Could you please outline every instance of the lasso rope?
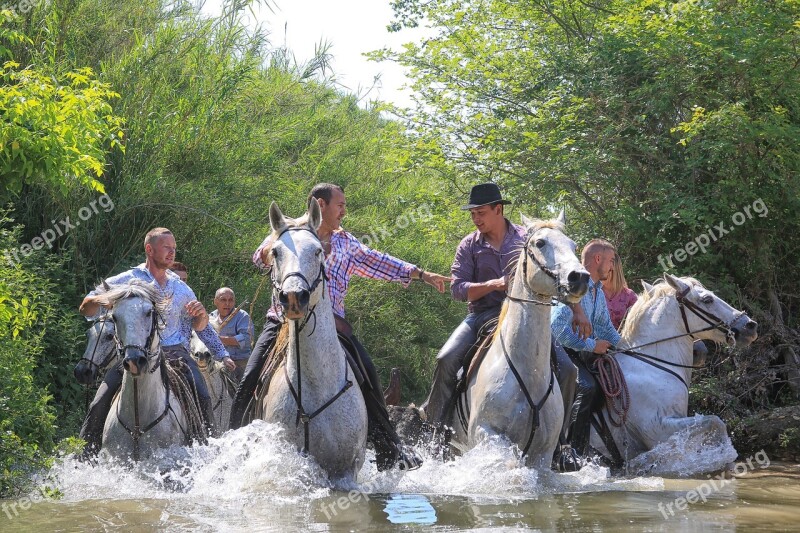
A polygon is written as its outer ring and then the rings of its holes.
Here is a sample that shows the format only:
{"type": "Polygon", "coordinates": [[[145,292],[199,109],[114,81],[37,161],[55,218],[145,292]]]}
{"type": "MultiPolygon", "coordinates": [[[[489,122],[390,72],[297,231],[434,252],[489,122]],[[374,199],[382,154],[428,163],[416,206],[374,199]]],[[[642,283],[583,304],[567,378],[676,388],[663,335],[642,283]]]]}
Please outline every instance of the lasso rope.
{"type": "Polygon", "coordinates": [[[609,414],[609,419],[614,426],[619,427],[623,426],[626,422],[628,413],[630,406],[630,397],[627,384],[616,357],[604,354],[597,358],[593,364],[598,374],[598,382],[604,394],[609,414]],[[620,418],[615,421],[612,411],[620,418]]]}
{"type": "MultiPolygon", "coordinates": [[[[177,368],[173,365],[180,367],[186,367],[185,363],[181,359],[171,360],[166,366],[169,385],[180,404],[183,409],[187,424],[187,427],[182,429],[187,441],[196,438],[202,443],[207,442],[208,433],[199,408],[199,396],[194,388],[182,373],[182,369],[177,368]]],[[[190,371],[187,366],[186,371],[190,371]]]]}

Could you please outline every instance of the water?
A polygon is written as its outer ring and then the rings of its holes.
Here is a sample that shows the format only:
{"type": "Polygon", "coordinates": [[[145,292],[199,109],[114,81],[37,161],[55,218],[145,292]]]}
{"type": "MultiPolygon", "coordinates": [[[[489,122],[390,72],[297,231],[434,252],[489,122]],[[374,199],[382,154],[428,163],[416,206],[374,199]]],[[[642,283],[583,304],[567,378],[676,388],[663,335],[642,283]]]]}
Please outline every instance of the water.
{"type": "MultiPolygon", "coordinates": [[[[776,465],[763,454],[735,465],[737,477],[703,476],[675,479],[650,476],[613,478],[605,468],[594,466],[572,474],[537,472],[521,466],[515,453],[501,442],[489,442],[455,461],[443,463],[428,458],[421,469],[408,473],[378,473],[370,462],[362,468],[359,485],[331,488],[323,471],[312,461],[299,455],[281,440],[279,428],[259,421],[200,447],[171,449],[156,460],[139,463],[135,470],[102,456],[95,467],[65,459],[41,481],[63,492],[59,500],[43,499],[37,491],[24,500],[4,501],[0,518],[1,531],[281,531],[452,531],[456,530],[529,531],[797,531],[800,520],[800,465],[776,465]]],[[[690,448],[680,450],[687,458],[678,470],[697,468],[697,451],[690,448]]]]}

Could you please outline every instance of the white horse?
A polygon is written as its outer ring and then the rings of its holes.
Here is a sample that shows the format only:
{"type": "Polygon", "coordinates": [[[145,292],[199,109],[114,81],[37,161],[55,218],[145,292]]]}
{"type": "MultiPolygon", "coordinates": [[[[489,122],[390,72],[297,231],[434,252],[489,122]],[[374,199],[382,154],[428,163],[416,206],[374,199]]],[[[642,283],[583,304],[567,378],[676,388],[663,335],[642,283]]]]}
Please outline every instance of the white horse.
{"type": "Polygon", "coordinates": [[[222,363],[213,359],[209,350],[193,331],[190,342],[190,352],[197,362],[201,373],[206,383],[212,403],[215,427],[220,434],[228,430],[230,422],[230,414],[237,385],[233,378],[222,363]]]}
{"type": "Polygon", "coordinates": [[[286,428],[289,440],[316,459],[332,480],[355,481],[364,460],[367,431],[367,415],[363,396],[351,372],[336,332],[332,305],[325,286],[324,251],[316,233],[321,221],[321,213],[316,200],[310,199],[306,216],[296,220],[285,217],[274,201],[268,211],[275,241],[271,247],[273,285],[287,320],[288,338],[284,365],[272,376],[267,395],[261,401],[261,419],[278,423],[286,428]]]}
{"type": "MultiPolygon", "coordinates": [[[[614,356],[624,376],[629,394],[629,409],[624,423],[618,426],[611,422],[608,427],[622,459],[629,464],[635,457],[635,464],[645,468],[664,459],[655,447],[683,430],[687,439],[700,438],[704,444],[719,445],[727,441],[727,429],[721,419],[713,414],[688,417],[689,386],[693,367],[693,341],[704,339],[731,346],[747,346],[757,338],[757,324],[742,311],[738,311],[692,278],[678,278],[665,273],[665,281],[654,286],[645,283],[645,291],[630,310],[621,331],[622,338],[619,349],[629,351],[614,356]]],[[[622,409],[616,406],[610,420],[608,405],[604,405],[602,413],[606,421],[620,422],[622,409]]],[[[605,455],[614,459],[594,431],[590,444],[605,455]]]]}
{"type": "Polygon", "coordinates": [[[107,314],[94,321],[86,333],[88,342],[83,356],[76,365],[74,369],[74,374],[78,382],[83,385],[93,385],[100,371],[104,370],[117,361],[117,356],[115,337],[115,325],[113,319],[107,314]]]}
{"type": "Polygon", "coordinates": [[[113,288],[99,296],[97,301],[103,306],[112,309],[111,314],[116,326],[116,337],[123,357],[124,377],[120,390],[112,404],[110,413],[106,420],[103,436],[103,448],[114,456],[125,458],[132,456],[135,461],[152,454],[156,449],[186,442],[189,438],[187,419],[180,403],[170,385],[169,372],[165,358],[160,348],[160,317],[168,303],[161,300],[157,290],[151,285],[143,282],[133,281],[128,284],[113,288]]]}
{"type": "Polygon", "coordinates": [[[578,302],[588,288],[589,274],[575,255],[575,243],[563,233],[565,220],[562,212],[558,220],[545,221],[522,219],[528,233],[524,246],[520,252],[506,301],[502,310],[492,345],[478,370],[470,379],[464,396],[459,397],[459,404],[466,401],[468,412],[464,413],[462,405],[456,405],[456,417],[467,420],[466,426],[456,421],[452,445],[461,450],[470,449],[487,436],[504,435],[521,450],[529,466],[549,468],[564,418],[564,409],[559,385],[551,369],[551,339],[550,314],[553,296],[568,302],[578,302]]]}

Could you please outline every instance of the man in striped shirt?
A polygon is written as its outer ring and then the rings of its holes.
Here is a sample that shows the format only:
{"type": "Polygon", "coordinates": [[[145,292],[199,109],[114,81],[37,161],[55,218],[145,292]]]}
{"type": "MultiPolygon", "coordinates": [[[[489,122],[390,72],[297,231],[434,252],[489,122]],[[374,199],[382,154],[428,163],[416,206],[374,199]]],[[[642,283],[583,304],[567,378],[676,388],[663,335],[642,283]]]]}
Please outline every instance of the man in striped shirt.
{"type": "MultiPolygon", "coordinates": [[[[341,229],[341,222],[346,213],[346,201],[343,189],[336,185],[324,183],[315,186],[310,194],[321,206],[322,222],[317,232],[326,254],[325,267],[329,280],[326,284],[336,317],[338,331],[355,349],[367,375],[361,386],[367,408],[369,423],[368,437],[375,447],[378,470],[385,470],[394,465],[397,460],[402,458],[401,467],[415,466],[416,459],[412,457],[401,457],[404,453],[400,446],[400,441],[389,419],[377,372],[369,356],[344,319],[344,300],[352,276],[400,282],[406,288],[413,279],[419,279],[443,293],[448,277],[425,271],[414,265],[367,247],[351,234],[341,229]]],[[[231,430],[240,427],[247,414],[248,407],[258,382],[258,378],[275,341],[281,324],[282,312],[280,305],[274,304],[269,310],[264,328],[254,347],[238,389],[231,414],[231,430]]],[[[261,268],[270,268],[269,252],[272,242],[271,236],[266,238],[254,253],[253,262],[261,268]]]]}
{"type": "MultiPolygon", "coordinates": [[[[573,312],[569,307],[560,304],[551,310],[551,327],[554,337],[566,350],[577,369],[577,389],[568,421],[569,425],[567,439],[572,448],[580,457],[584,457],[587,451],[591,429],[590,425],[592,412],[602,398],[596,394],[597,385],[591,366],[598,356],[606,353],[609,348],[619,343],[620,335],[614,327],[611,321],[601,283],[608,279],[614,266],[616,254],[616,249],[611,243],[602,239],[593,239],[587,243],[583,250],[581,258],[582,264],[590,274],[589,289],[579,303],[591,323],[592,331],[590,336],[583,338],[575,334],[570,326],[573,312]]],[[[570,469],[580,468],[580,462],[576,462],[570,469]]]]}

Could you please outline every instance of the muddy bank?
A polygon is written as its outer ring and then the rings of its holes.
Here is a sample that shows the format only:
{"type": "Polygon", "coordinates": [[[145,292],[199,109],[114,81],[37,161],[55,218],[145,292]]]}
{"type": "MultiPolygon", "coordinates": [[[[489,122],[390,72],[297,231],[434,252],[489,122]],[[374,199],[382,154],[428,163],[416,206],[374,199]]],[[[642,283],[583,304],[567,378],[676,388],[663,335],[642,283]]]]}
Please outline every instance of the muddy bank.
{"type": "Polygon", "coordinates": [[[771,460],[795,462],[800,461],[800,405],[770,409],[749,417],[728,421],[729,432],[734,445],[741,457],[763,449],[769,456],[771,460]]]}

